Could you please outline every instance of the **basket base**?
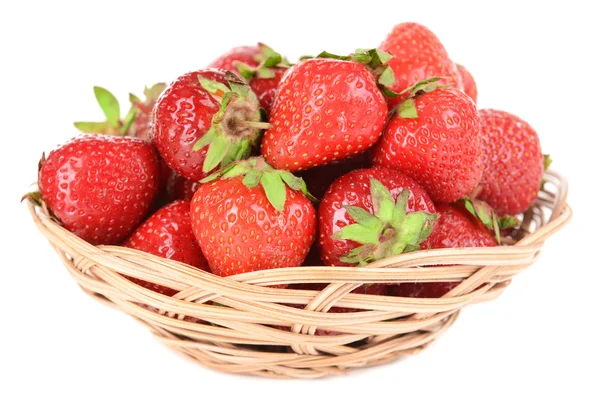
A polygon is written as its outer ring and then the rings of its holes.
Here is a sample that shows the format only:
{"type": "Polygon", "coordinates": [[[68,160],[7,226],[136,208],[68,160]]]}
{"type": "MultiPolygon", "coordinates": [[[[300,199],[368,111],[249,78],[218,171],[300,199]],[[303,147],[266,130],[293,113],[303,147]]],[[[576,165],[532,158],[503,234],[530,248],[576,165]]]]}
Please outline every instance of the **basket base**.
{"type": "Polygon", "coordinates": [[[429,331],[420,331],[388,337],[370,337],[358,343],[353,352],[342,355],[334,355],[324,354],[320,355],[296,354],[287,346],[252,346],[252,347],[236,345],[225,346],[221,343],[210,343],[178,337],[156,326],[150,326],[153,334],[167,346],[190,359],[212,369],[224,372],[285,379],[294,378],[310,379],[338,375],[345,375],[349,370],[388,363],[403,357],[417,354],[425,349],[440,335],[454,323],[460,312],[456,312],[441,322],[437,329],[429,331]]]}
{"type": "MultiPolygon", "coordinates": [[[[340,354],[296,354],[290,346],[268,345],[246,345],[224,342],[217,342],[189,337],[182,332],[174,333],[162,327],[134,317],[138,321],[149,327],[150,331],[166,346],[187,358],[209,368],[222,372],[285,379],[295,378],[310,379],[344,375],[350,370],[389,363],[403,357],[419,354],[430,345],[453,324],[458,317],[460,309],[442,320],[435,326],[428,329],[397,335],[388,335],[370,336],[351,345],[339,346],[340,354]]],[[[85,292],[104,304],[115,306],[111,301],[91,292],[85,292]]]]}

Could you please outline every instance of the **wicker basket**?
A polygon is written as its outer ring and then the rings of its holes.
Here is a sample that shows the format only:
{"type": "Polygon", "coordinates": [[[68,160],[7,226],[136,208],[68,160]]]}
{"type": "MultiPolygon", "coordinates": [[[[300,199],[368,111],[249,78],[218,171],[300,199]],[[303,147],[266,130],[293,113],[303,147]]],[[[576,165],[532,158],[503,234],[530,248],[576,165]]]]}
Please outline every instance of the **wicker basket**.
{"type": "Polygon", "coordinates": [[[513,276],[528,267],[537,259],[544,241],[564,226],[572,216],[566,201],[567,181],[556,173],[548,172],[545,177],[547,183],[535,203],[523,217],[517,241],[495,248],[444,249],[413,252],[378,261],[362,268],[322,267],[304,267],[265,270],[223,278],[174,262],[131,249],[114,246],[93,246],[67,231],[49,217],[47,211],[28,202],[31,214],[37,226],[57,252],[70,273],[84,291],[99,301],[128,313],[148,326],[154,335],[169,347],[207,366],[222,371],[276,377],[314,378],[343,373],[349,369],[386,363],[400,356],[418,353],[453,324],[462,306],[495,298],[509,285],[513,276]],[[433,281],[463,281],[444,297],[434,299],[379,296],[349,293],[363,283],[429,282],[433,281]],[[121,275],[131,276],[172,288],[180,292],[172,298],[140,287],[121,275]],[[280,289],[266,286],[300,283],[330,283],[323,291],[280,289]],[[333,305],[364,310],[350,313],[326,313],[333,305]],[[316,327],[341,333],[329,336],[314,335],[316,327]]]}

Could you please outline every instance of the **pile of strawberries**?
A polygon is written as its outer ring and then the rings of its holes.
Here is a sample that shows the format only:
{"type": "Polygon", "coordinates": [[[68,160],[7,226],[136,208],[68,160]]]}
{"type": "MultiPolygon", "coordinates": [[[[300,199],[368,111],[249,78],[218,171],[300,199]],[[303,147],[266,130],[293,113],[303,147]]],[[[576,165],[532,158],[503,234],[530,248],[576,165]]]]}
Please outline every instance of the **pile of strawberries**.
{"type": "MultiPolygon", "coordinates": [[[[478,110],[476,82],[465,68],[454,63],[437,37],[424,26],[414,23],[399,23],[377,49],[362,49],[345,56],[324,52],[315,57],[306,57],[293,65],[265,44],[236,48],[223,55],[203,69],[184,74],[168,85],[159,84],[147,89],[143,100],[131,94],[131,110],[122,119],[119,104],[111,93],[97,86],[94,91],[107,122],[77,122],[76,127],[85,132],[58,148],[40,162],[38,192],[29,194],[34,201],[43,202],[62,226],[92,244],[122,245],[181,262],[223,276],[270,268],[284,268],[304,265],[363,266],[370,262],[405,252],[439,248],[497,246],[516,231],[520,216],[537,197],[549,159],[542,154],[537,134],[529,124],[508,112],[490,109],[478,110]]],[[[356,292],[411,297],[441,297],[458,283],[371,284],[357,288],[356,292]]],[[[130,278],[141,285],[171,297],[175,290],[130,278]]],[[[297,285],[290,288],[319,289],[323,285],[297,285]]],[[[354,311],[334,308],[332,312],[354,311]]]]}

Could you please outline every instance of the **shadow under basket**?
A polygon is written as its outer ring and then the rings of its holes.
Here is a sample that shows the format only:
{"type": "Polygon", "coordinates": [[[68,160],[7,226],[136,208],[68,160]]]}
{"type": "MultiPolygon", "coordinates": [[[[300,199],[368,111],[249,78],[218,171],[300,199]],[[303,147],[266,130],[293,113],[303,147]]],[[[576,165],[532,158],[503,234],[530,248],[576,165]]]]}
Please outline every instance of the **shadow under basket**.
{"type": "Polygon", "coordinates": [[[343,373],[350,369],[386,363],[404,355],[413,355],[424,349],[451,326],[464,306],[497,298],[514,276],[535,262],[546,239],[565,226],[572,216],[567,202],[567,180],[555,173],[547,171],[545,188],[524,216],[514,240],[507,239],[503,246],[487,248],[442,249],[412,252],[378,261],[361,268],[327,267],[299,267],[258,271],[224,278],[198,270],[187,265],[118,246],[93,246],[63,228],[48,216],[47,210],[28,201],[31,214],[37,226],[56,251],[72,276],[85,292],[101,302],[126,312],[149,327],[152,333],[167,346],[208,367],[225,372],[289,378],[316,378],[343,373]],[[349,293],[364,283],[437,282],[463,282],[441,298],[410,298],[349,293]],[[123,277],[124,275],[163,285],[178,291],[172,298],[144,288],[123,277]],[[273,288],[279,284],[327,283],[322,291],[273,288]],[[356,312],[343,313],[327,312],[332,306],[356,309],[356,312]],[[333,335],[317,335],[317,329],[337,333],[333,335]]]}

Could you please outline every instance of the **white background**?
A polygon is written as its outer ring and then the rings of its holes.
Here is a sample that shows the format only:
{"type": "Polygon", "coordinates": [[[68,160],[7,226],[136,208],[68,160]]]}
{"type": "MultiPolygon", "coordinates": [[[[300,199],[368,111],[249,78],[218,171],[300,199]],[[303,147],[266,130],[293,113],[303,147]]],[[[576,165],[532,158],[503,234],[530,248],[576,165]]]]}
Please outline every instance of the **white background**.
{"type": "Polygon", "coordinates": [[[270,3],[247,0],[236,5],[234,1],[141,3],[108,1],[80,2],[2,2],[0,9],[0,84],[2,207],[0,293],[0,399],[36,398],[87,399],[145,398],[149,399],[238,398],[351,398],[372,395],[409,399],[478,398],[599,398],[598,379],[598,296],[600,263],[591,251],[598,251],[598,217],[594,194],[598,185],[599,105],[599,29],[594,10],[584,2],[454,2],[377,2],[337,5],[323,1],[275,1],[270,3]],[[102,118],[93,98],[92,85],[108,87],[125,103],[129,91],[140,93],[144,86],[202,67],[230,47],[263,41],[292,58],[326,49],[340,53],[379,44],[394,23],[418,20],[438,34],[452,57],[469,68],[479,84],[479,106],[506,109],[529,121],[539,131],[544,151],[553,154],[554,168],[570,178],[570,202],[576,214],[570,226],[548,241],[539,263],[519,276],[499,300],[466,309],[452,329],[424,353],[401,362],[351,373],[349,377],[310,381],[277,381],[217,373],[189,362],[157,343],[146,329],[125,315],[101,306],[81,292],[32,223],[19,197],[36,178],[36,164],[40,155],[76,134],[71,121],[102,118]]]}

